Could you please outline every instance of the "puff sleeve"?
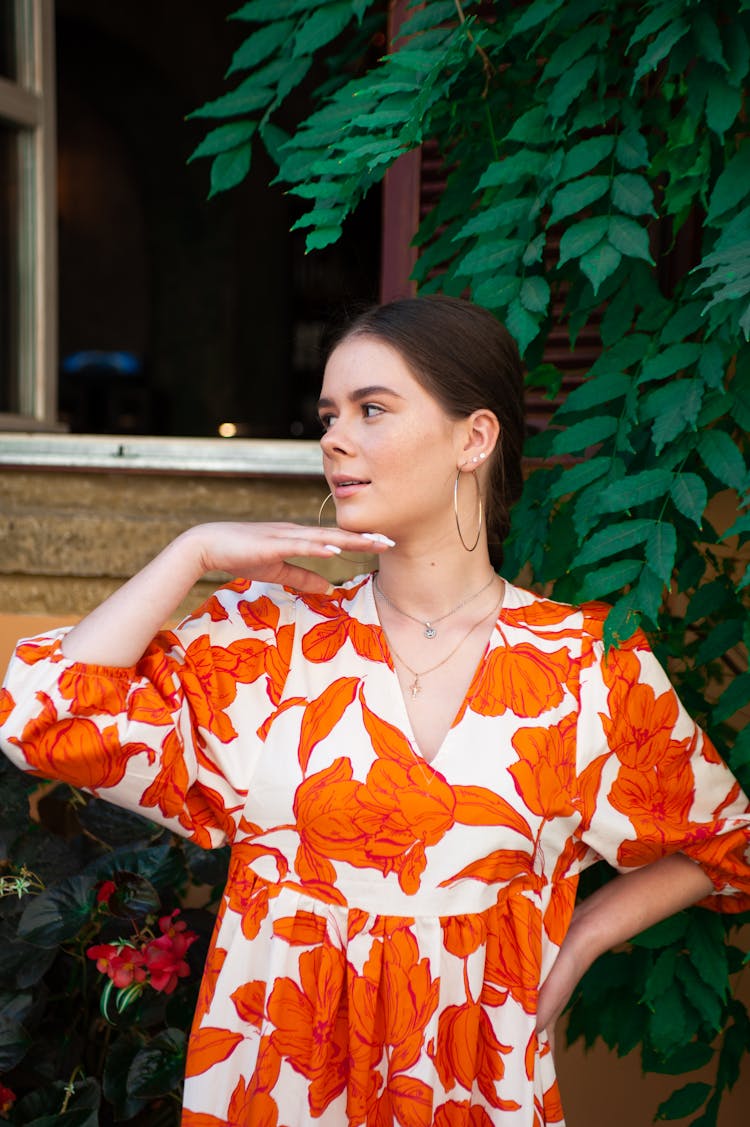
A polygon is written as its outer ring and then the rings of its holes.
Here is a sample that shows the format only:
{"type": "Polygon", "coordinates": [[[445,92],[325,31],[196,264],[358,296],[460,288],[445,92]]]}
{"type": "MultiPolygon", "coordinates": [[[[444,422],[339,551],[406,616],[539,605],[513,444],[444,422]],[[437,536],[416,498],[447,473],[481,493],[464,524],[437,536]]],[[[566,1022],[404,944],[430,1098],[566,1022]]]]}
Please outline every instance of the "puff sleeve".
{"type": "Polygon", "coordinates": [[[731,912],[750,910],[750,803],[708,737],[691,720],[640,630],[621,648],[604,654],[600,624],[595,615],[588,644],[583,644],[578,741],[578,776],[597,781],[582,804],[587,809],[578,834],[596,857],[602,857],[623,873],[672,853],[681,852],[699,863],[714,884],[715,893],[702,902],[704,906],[731,912]]]}
{"type": "Polygon", "coordinates": [[[61,780],[144,815],[208,848],[233,840],[262,743],[258,730],[279,704],[291,657],[296,599],[293,593],[276,586],[239,581],[220,590],[175,629],[159,633],[134,668],[108,667],[66,659],[61,649],[66,628],[18,644],[0,694],[0,747],[17,766],[42,777],[61,780]]]}

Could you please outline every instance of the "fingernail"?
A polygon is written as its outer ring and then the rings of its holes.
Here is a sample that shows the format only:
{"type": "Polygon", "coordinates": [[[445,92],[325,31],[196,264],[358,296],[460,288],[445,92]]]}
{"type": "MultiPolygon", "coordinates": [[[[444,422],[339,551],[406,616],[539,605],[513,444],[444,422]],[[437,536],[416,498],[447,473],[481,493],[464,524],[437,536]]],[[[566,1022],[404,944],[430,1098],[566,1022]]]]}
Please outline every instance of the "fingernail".
{"type": "Polygon", "coordinates": [[[341,554],[342,550],[340,547],[329,544],[324,545],[325,549],[337,554],[341,554]]]}
{"type": "Polygon", "coordinates": [[[329,584],[326,594],[327,596],[331,596],[335,593],[336,589],[334,585],[329,584]]]}
{"type": "Polygon", "coordinates": [[[366,539],[376,542],[383,543],[389,546],[395,546],[396,542],[383,534],[377,533],[363,533],[362,536],[366,539]]]}

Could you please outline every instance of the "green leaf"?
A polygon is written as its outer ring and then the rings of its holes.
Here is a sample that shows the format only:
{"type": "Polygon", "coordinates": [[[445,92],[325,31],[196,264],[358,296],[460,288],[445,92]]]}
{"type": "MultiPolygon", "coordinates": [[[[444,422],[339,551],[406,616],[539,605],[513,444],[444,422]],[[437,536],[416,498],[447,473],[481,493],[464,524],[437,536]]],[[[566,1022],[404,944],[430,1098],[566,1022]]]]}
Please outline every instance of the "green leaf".
{"type": "Polygon", "coordinates": [[[585,411],[605,403],[613,403],[628,393],[632,386],[632,379],[625,374],[615,371],[610,371],[600,375],[595,375],[585,380],[581,385],[569,392],[556,414],[555,418],[572,412],[585,411]]]}
{"type": "Polygon", "coordinates": [[[474,235],[507,230],[528,218],[533,202],[529,196],[511,200],[504,200],[490,207],[477,211],[460,230],[456,236],[454,241],[474,235]]]}
{"type": "Polygon", "coordinates": [[[257,127],[257,123],[252,121],[240,121],[226,124],[211,130],[188,158],[189,162],[200,157],[213,156],[234,150],[252,137],[257,127]]]}
{"type": "Polygon", "coordinates": [[[677,509],[696,524],[699,530],[702,526],[702,520],[708,501],[708,494],[706,485],[702,478],[693,473],[680,473],[674,480],[670,490],[670,496],[677,509]]]}
{"type": "Polygon", "coordinates": [[[622,254],[609,241],[603,240],[599,244],[584,254],[580,260],[580,269],[588,278],[592,285],[595,295],[602,285],[617,269],[622,259],[622,254]]]}
{"type": "Polygon", "coordinates": [[[511,29],[509,37],[514,37],[531,29],[546,21],[564,4],[565,0],[534,0],[523,8],[519,17],[511,29]]]}
{"type": "Polygon", "coordinates": [[[644,177],[634,173],[624,172],[616,175],[612,183],[612,203],[620,211],[631,216],[654,215],[652,187],[644,177]]]}
{"type": "Polygon", "coordinates": [[[571,453],[580,453],[601,442],[615,433],[617,429],[617,419],[607,415],[597,415],[567,426],[565,430],[555,434],[552,444],[552,452],[557,455],[571,453]]]}
{"type": "Polygon", "coordinates": [[[690,1038],[697,1022],[693,1020],[687,1008],[682,989],[675,984],[663,993],[656,1008],[649,1021],[649,1027],[652,1044],[657,1053],[670,1056],[685,1040],[690,1038]]]}
{"type": "Polygon", "coordinates": [[[711,429],[703,432],[698,439],[698,451],[705,465],[718,480],[739,491],[743,491],[747,483],[747,469],[742,455],[731,437],[721,430],[711,429]]]}
{"type": "Polygon", "coordinates": [[[341,236],[342,229],[341,226],[331,226],[316,229],[310,232],[307,236],[305,242],[306,253],[318,249],[322,249],[336,242],[341,236]]]}
{"type": "Polygon", "coordinates": [[[675,563],[677,548],[677,537],[675,529],[672,525],[661,520],[656,522],[649,534],[645,551],[646,559],[650,568],[667,587],[670,583],[675,563]]]}
{"type": "Polygon", "coordinates": [[[671,1094],[669,1098],[662,1102],[657,1109],[656,1120],[671,1120],[678,1119],[693,1113],[703,1104],[711,1093],[712,1089],[710,1084],[703,1082],[691,1082],[671,1094]]]}
{"type": "Polygon", "coordinates": [[[262,62],[266,62],[279,46],[286,42],[296,25],[294,19],[289,19],[267,24],[260,28],[248,37],[237,50],[232,59],[227,75],[235,73],[240,70],[250,70],[262,62]]]}
{"type": "Polygon", "coordinates": [[[601,372],[616,371],[622,372],[638,363],[644,356],[651,343],[650,337],[645,333],[629,333],[601,354],[590,368],[589,374],[592,376],[601,372]]]}
{"type": "Polygon", "coordinates": [[[603,633],[603,639],[606,653],[613,646],[618,646],[629,639],[639,627],[641,622],[641,615],[636,603],[635,591],[630,592],[619,598],[609,612],[605,621],[603,633]]]}
{"type": "Polygon", "coordinates": [[[645,137],[635,129],[626,129],[618,136],[615,151],[616,159],[620,165],[626,169],[631,170],[648,166],[649,162],[648,146],[645,137]]]}
{"type": "Polygon", "coordinates": [[[521,279],[511,275],[494,275],[472,288],[472,298],[477,303],[491,309],[495,309],[507,306],[519,295],[521,284],[521,279]]]}
{"type": "Polygon", "coordinates": [[[246,176],[249,171],[251,162],[251,146],[249,143],[221,154],[214,158],[211,168],[209,200],[220,193],[238,185],[246,176]]]}
{"type": "Polygon", "coordinates": [[[565,154],[563,163],[559,178],[562,182],[583,176],[590,171],[611,155],[615,138],[611,135],[602,135],[585,140],[577,144],[565,154]]]}
{"type": "Polygon", "coordinates": [[[670,346],[649,357],[644,361],[638,383],[642,384],[654,380],[663,380],[678,372],[696,365],[701,355],[702,345],[688,342],[670,346]]]}
{"type": "Polygon", "coordinates": [[[582,567],[609,558],[646,540],[649,536],[656,522],[649,519],[632,520],[600,529],[586,540],[571,564],[571,568],[582,567]]]}
{"type": "Polygon", "coordinates": [[[632,219],[623,216],[613,215],[609,221],[607,236],[609,241],[619,252],[628,257],[639,258],[653,265],[649,242],[648,233],[646,229],[632,219]]]}
{"type": "Polygon", "coordinates": [[[707,223],[714,223],[721,216],[747,198],[750,193],[750,139],[745,138],[738,151],[731,159],[719,176],[715,184],[710,198],[707,219],[707,223]]]}
{"type": "Polygon", "coordinates": [[[641,57],[635,70],[631,84],[631,95],[641,78],[657,67],[660,62],[668,55],[671,50],[688,32],[690,26],[684,21],[679,18],[662,30],[649,45],[641,57]]]}
{"type": "Polygon", "coordinates": [[[545,313],[548,307],[550,299],[550,288],[546,280],[539,275],[532,275],[525,278],[521,286],[519,299],[523,307],[531,313],[545,313]]]}
{"type": "Polygon", "coordinates": [[[482,241],[458,261],[453,271],[459,275],[471,275],[484,271],[495,270],[519,258],[526,245],[525,241],[518,239],[502,238],[498,240],[482,241]]]}
{"type": "Polygon", "coordinates": [[[688,624],[713,614],[726,604],[730,599],[730,595],[724,583],[718,580],[714,580],[699,587],[689,602],[685,616],[685,620],[688,624]]]}
{"type": "Polygon", "coordinates": [[[703,398],[703,383],[696,379],[679,379],[662,386],[649,393],[644,402],[644,418],[655,418],[652,427],[652,437],[657,455],[661,453],[665,445],[689,428],[695,430],[703,398]]]}
{"type": "Polygon", "coordinates": [[[595,216],[583,220],[566,229],[561,236],[559,262],[560,266],[570,259],[579,258],[598,244],[604,237],[607,231],[609,221],[606,216],[595,216]]]}
{"type": "Polygon", "coordinates": [[[695,657],[695,665],[703,665],[724,655],[733,647],[741,643],[743,631],[743,621],[739,618],[728,618],[718,623],[701,643],[695,657]]]}
{"type": "Polygon", "coordinates": [[[128,1070],[127,1089],[135,1097],[141,1099],[152,1099],[168,1095],[179,1088],[184,1068],[186,1034],[181,1029],[168,1028],[152,1038],[150,1042],[136,1054],[128,1070]]]}
{"type": "Polygon", "coordinates": [[[583,210],[599,199],[610,189],[610,176],[600,176],[590,176],[569,183],[562,187],[554,196],[552,202],[552,210],[549,221],[551,225],[583,210]]]}
{"type": "MultiPolygon", "coordinates": [[[[312,14],[295,35],[292,50],[292,57],[296,58],[305,55],[310,55],[336,38],[345,28],[353,16],[351,0],[338,0],[338,2],[330,3],[316,7],[312,14]]],[[[406,53],[407,48],[405,45],[399,52],[402,56],[406,53]]]]}
{"type": "Polygon", "coordinates": [[[493,162],[485,171],[478,182],[478,189],[483,189],[516,183],[532,177],[537,177],[546,165],[548,157],[546,153],[538,152],[528,149],[523,149],[516,153],[505,157],[501,160],[493,162]]]}
{"type": "Polygon", "coordinates": [[[598,600],[603,596],[609,595],[620,590],[637,579],[643,567],[643,561],[635,559],[623,559],[615,562],[602,568],[598,568],[586,576],[582,585],[579,596],[582,601],[598,600]]]}
{"type": "Polygon", "coordinates": [[[601,477],[609,470],[611,463],[608,457],[596,457],[579,463],[566,469],[558,480],[550,487],[549,496],[554,499],[574,493],[601,477]]]}
{"type": "Polygon", "coordinates": [[[709,127],[722,141],[725,134],[735,122],[742,108],[743,98],[742,90],[731,85],[721,76],[712,76],[709,86],[706,104],[706,120],[709,127]]]}
{"type": "Polygon", "coordinates": [[[579,60],[568,69],[556,83],[547,100],[547,109],[549,116],[555,119],[561,118],[580,95],[585,92],[591,79],[597,68],[599,61],[597,55],[593,54],[579,60]]]}
{"type": "Polygon", "coordinates": [[[0,1074],[4,1075],[9,1072],[23,1059],[33,1042],[21,1022],[5,1015],[0,1015],[0,1074]]]}
{"type": "Polygon", "coordinates": [[[674,476],[670,471],[656,468],[642,471],[625,477],[604,487],[599,496],[598,505],[600,513],[629,511],[638,506],[661,498],[670,491],[674,476]]]}
{"type": "Polygon", "coordinates": [[[740,709],[744,709],[750,702],[750,673],[743,673],[731,680],[726,687],[713,710],[712,719],[717,724],[729,719],[740,709]]]}
{"type": "Polygon", "coordinates": [[[95,896],[95,879],[89,875],[75,875],[37,895],[25,908],[18,926],[18,936],[42,948],[54,947],[76,936],[89,919],[94,906],[95,896]]]}
{"type": "Polygon", "coordinates": [[[545,82],[557,77],[568,71],[573,64],[583,56],[589,53],[595,47],[601,47],[606,38],[607,29],[606,25],[595,23],[584,27],[566,39],[554,50],[545,67],[540,81],[545,82]]]}
{"type": "Polygon", "coordinates": [[[523,355],[530,342],[539,334],[541,324],[524,307],[518,299],[514,299],[509,305],[505,319],[505,325],[518,344],[519,352],[523,355]]]}
{"type": "Polygon", "coordinates": [[[521,115],[515,122],[506,135],[505,140],[522,143],[541,144],[546,143],[550,136],[550,127],[546,120],[546,107],[542,105],[536,105],[521,115]]]}

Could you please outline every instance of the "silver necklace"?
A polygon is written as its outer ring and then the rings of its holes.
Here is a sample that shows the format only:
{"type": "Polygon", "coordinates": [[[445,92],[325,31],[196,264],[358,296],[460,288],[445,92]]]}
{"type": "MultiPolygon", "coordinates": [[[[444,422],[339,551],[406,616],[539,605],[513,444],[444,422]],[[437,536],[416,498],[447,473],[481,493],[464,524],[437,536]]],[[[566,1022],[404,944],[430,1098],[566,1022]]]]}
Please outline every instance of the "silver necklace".
{"type": "Polygon", "coordinates": [[[494,571],[491,577],[478,591],[459,602],[455,607],[436,618],[428,620],[423,620],[405,611],[392,602],[384,593],[378,583],[376,572],[373,579],[373,588],[386,604],[403,616],[422,625],[424,637],[431,640],[437,636],[435,624],[454,614],[460,609],[473,601],[486,591],[496,578],[494,571]]]}

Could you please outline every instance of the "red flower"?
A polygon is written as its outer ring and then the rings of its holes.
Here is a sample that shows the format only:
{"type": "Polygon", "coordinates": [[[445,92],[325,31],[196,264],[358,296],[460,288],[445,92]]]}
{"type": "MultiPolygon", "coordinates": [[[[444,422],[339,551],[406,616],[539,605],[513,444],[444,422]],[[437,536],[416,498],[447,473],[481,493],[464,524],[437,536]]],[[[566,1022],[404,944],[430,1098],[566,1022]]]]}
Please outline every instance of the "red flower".
{"type": "Polygon", "coordinates": [[[129,986],[136,982],[141,982],[145,981],[147,974],[145,967],[145,957],[143,952],[130,944],[121,943],[116,945],[110,944],[101,944],[90,947],[87,951],[88,957],[95,960],[99,971],[108,975],[118,989],[129,986]]]}
{"type": "Polygon", "coordinates": [[[7,1118],[7,1114],[11,1109],[13,1104],[17,1098],[15,1093],[9,1088],[0,1083],[0,1117],[7,1118]]]}
{"type": "Polygon", "coordinates": [[[186,923],[182,920],[173,922],[180,909],[175,909],[171,915],[159,918],[159,925],[162,935],[148,942],[143,949],[150,983],[155,990],[171,994],[177,986],[178,979],[189,976],[190,968],[184,957],[188,949],[197,938],[197,934],[187,929],[186,923]]]}
{"type": "Polygon", "coordinates": [[[101,882],[97,885],[96,898],[97,904],[108,904],[111,897],[116,890],[116,884],[110,880],[106,880],[101,882]]]}

